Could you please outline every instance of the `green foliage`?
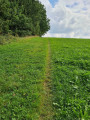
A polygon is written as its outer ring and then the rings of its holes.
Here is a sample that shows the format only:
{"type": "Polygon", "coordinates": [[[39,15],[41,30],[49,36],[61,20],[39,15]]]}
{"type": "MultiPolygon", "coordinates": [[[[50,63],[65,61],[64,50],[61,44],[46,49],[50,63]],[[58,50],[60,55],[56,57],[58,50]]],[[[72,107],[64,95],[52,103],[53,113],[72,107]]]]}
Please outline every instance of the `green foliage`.
{"type": "Polygon", "coordinates": [[[37,0],[38,1],[34,0],[0,0],[0,34],[5,34],[9,33],[13,35],[25,36],[34,35],[38,35],[40,36],[44,34],[50,29],[49,22],[49,21],[46,15],[46,11],[43,5],[37,0]]]}
{"type": "Polygon", "coordinates": [[[0,45],[4,45],[5,44],[13,42],[11,41],[16,41],[17,39],[17,38],[11,35],[8,34],[4,36],[0,36],[0,45]]]}

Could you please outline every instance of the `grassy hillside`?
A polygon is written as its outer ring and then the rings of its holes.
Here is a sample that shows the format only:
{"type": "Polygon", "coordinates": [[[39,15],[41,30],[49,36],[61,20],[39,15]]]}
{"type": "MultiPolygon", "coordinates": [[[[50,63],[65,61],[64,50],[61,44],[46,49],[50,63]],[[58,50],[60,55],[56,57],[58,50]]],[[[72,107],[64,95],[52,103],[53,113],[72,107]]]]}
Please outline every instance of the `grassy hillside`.
{"type": "Polygon", "coordinates": [[[89,99],[90,83],[90,40],[78,39],[54,39],[50,40],[52,54],[51,58],[52,62],[52,73],[53,91],[53,97],[54,95],[53,102],[54,102],[53,104],[55,109],[55,113],[54,120],[89,120],[89,103],[90,97],[89,99]]]}
{"type": "Polygon", "coordinates": [[[89,96],[90,86],[90,39],[81,39],[47,38],[43,38],[35,37],[37,38],[32,38],[26,37],[28,38],[17,38],[20,40],[4,45],[0,45],[0,101],[0,120],[89,120],[89,104],[90,100],[89,96]]]}

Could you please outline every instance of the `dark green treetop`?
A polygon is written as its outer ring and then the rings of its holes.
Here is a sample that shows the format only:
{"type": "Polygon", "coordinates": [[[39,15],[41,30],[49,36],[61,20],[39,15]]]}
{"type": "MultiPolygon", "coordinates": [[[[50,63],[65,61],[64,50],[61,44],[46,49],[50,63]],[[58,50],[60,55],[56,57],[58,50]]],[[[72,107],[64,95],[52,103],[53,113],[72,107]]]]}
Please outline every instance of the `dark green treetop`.
{"type": "Polygon", "coordinates": [[[25,36],[30,35],[37,35],[41,36],[45,34],[50,28],[49,20],[50,21],[47,17],[46,12],[46,11],[45,7],[37,0],[0,0],[0,34],[7,34],[9,33],[13,35],[25,36]]]}

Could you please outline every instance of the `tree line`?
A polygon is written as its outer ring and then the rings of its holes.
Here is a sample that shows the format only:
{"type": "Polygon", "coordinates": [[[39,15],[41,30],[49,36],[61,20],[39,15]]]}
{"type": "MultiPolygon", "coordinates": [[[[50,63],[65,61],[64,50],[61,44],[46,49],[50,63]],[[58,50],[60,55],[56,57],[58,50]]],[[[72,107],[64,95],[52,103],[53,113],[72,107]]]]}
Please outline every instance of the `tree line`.
{"type": "Polygon", "coordinates": [[[41,36],[45,34],[50,28],[49,20],[50,21],[47,17],[46,12],[46,11],[45,7],[37,0],[0,0],[0,34],[9,34],[22,36],[37,35],[41,36]]]}

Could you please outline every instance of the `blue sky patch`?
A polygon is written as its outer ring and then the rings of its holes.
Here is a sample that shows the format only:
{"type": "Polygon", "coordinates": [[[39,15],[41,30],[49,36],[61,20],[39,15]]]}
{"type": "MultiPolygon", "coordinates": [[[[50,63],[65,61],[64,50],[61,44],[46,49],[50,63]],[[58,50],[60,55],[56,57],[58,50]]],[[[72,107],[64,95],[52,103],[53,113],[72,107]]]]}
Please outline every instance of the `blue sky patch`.
{"type": "Polygon", "coordinates": [[[74,4],[70,5],[66,5],[66,7],[72,8],[78,5],[78,3],[76,1],[74,4]]]}
{"type": "Polygon", "coordinates": [[[88,9],[84,7],[85,8],[81,8],[85,11],[88,9]]]}
{"type": "Polygon", "coordinates": [[[58,2],[58,0],[49,0],[53,7],[54,7],[56,2],[58,2]]]}

